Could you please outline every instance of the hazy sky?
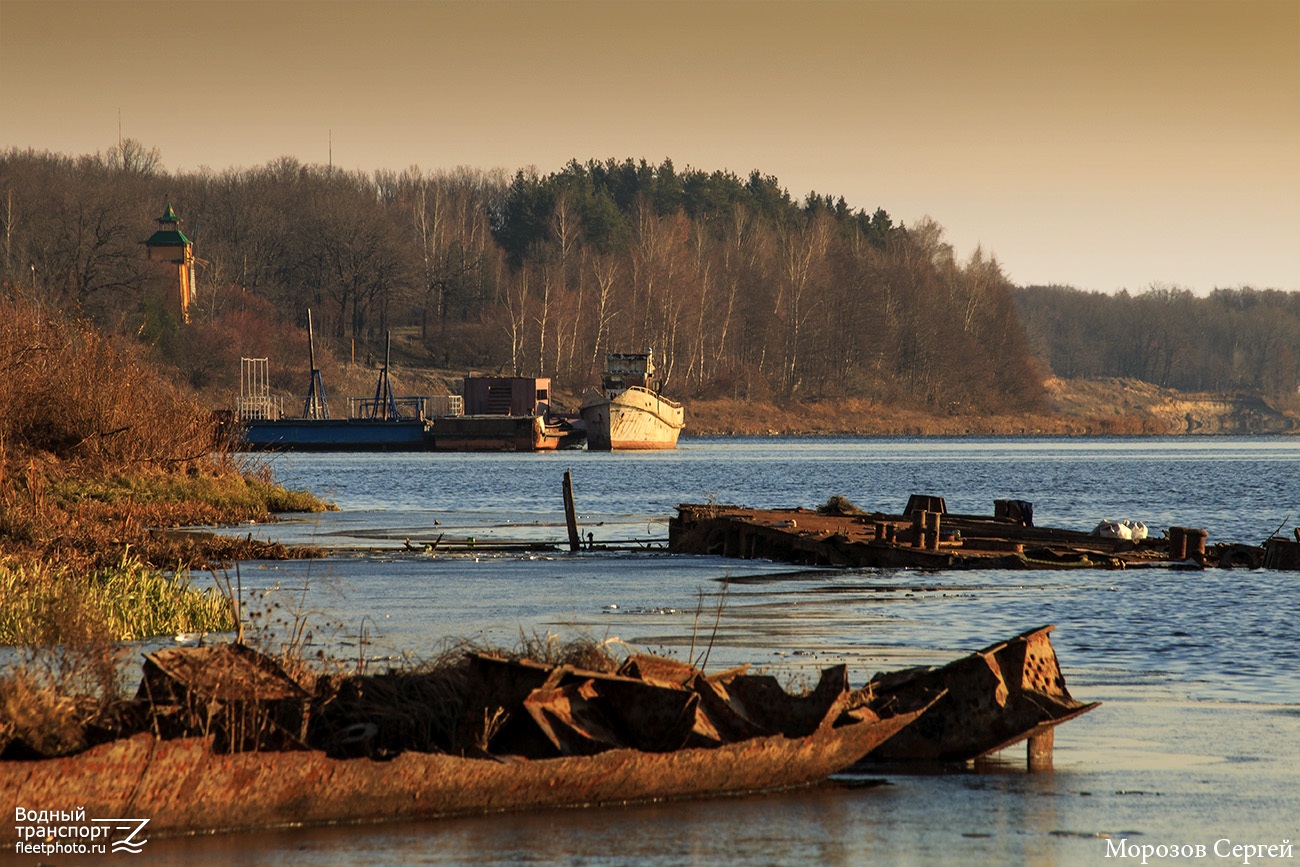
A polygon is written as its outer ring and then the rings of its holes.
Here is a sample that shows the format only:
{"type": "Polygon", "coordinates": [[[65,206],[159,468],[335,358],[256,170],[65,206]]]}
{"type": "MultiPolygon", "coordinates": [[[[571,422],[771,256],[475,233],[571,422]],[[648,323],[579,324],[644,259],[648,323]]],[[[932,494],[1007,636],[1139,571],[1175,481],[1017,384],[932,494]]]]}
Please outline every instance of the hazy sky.
{"type": "Polygon", "coordinates": [[[332,162],[347,169],[475,167],[555,171],[572,158],[672,160],[677,167],[772,174],[798,199],[811,191],[845,197],[852,208],[883,209],[908,224],[930,215],[963,259],[982,244],[1015,283],[1063,283],[1086,289],[1140,291],[1157,282],[1196,290],[1245,285],[1300,290],[1300,0],[1235,0],[856,2],[789,0],[710,2],[190,2],[68,2],[0,0],[0,145],[76,154],[106,151],[122,133],[160,150],[168,170],[257,166],[285,154],[313,164],[332,162]]]}

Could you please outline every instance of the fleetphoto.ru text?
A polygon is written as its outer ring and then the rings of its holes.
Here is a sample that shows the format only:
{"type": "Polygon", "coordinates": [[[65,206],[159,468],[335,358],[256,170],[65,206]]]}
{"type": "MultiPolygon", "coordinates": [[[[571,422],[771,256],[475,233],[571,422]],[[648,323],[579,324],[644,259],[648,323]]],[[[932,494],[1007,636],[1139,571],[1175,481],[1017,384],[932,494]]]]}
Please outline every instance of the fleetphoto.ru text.
{"type": "Polygon", "coordinates": [[[34,810],[18,807],[15,812],[16,840],[14,847],[15,853],[22,855],[94,855],[116,853],[139,854],[147,840],[142,836],[149,818],[86,818],[84,807],[68,810],[34,810]]]}

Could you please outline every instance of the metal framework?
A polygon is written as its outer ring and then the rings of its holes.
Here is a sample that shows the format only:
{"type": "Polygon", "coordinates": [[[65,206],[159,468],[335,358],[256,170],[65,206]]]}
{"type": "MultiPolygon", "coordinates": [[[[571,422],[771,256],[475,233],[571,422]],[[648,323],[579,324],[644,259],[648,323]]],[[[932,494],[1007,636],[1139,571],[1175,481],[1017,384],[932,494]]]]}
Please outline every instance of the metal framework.
{"type": "Polygon", "coordinates": [[[270,395],[269,384],[269,362],[267,358],[241,358],[241,379],[240,394],[236,408],[237,416],[242,420],[279,418],[281,414],[280,408],[270,395]]]}

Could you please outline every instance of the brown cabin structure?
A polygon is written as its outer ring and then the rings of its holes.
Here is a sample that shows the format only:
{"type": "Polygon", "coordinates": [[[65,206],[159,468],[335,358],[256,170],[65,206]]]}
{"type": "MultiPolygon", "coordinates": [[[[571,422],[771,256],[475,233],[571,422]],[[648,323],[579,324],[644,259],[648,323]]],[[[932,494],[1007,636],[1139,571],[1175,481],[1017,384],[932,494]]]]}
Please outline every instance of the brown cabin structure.
{"type": "Polygon", "coordinates": [[[491,415],[522,416],[545,416],[550,413],[550,378],[516,377],[471,377],[464,377],[463,391],[464,413],[468,416],[491,415]]]}

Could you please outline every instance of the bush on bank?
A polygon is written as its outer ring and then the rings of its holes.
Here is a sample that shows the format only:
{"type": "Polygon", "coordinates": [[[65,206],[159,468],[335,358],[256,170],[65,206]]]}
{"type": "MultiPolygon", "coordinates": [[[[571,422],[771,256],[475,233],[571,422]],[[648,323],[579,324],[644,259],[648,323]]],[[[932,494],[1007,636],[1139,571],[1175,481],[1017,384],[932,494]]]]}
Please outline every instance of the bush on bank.
{"type": "MultiPolygon", "coordinates": [[[[324,509],[328,506],[305,492],[290,492],[275,484],[266,466],[242,461],[216,444],[211,414],[146,361],[139,346],[106,336],[89,325],[16,298],[0,299],[0,606],[4,611],[0,642],[34,646],[51,643],[50,623],[87,623],[112,640],[231,625],[210,591],[198,590],[184,578],[184,569],[206,565],[241,551],[249,557],[260,544],[163,532],[170,527],[270,519],[274,512],[324,509]],[[175,579],[162,570],[176,570],[183,576],[175,579]]],[[[280,546],[269,546],[268,557],[289,554],[280,546]]],[[[68,629],[69,642],[80,632],[68,629]]]]}

